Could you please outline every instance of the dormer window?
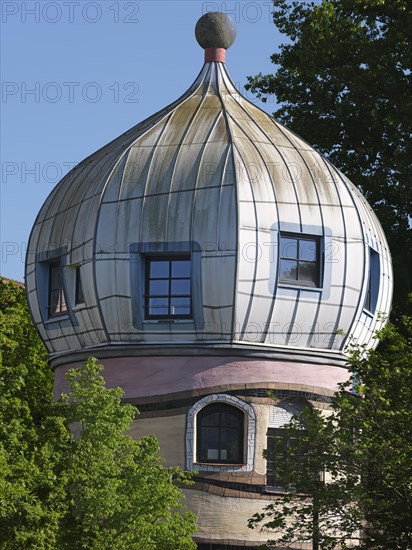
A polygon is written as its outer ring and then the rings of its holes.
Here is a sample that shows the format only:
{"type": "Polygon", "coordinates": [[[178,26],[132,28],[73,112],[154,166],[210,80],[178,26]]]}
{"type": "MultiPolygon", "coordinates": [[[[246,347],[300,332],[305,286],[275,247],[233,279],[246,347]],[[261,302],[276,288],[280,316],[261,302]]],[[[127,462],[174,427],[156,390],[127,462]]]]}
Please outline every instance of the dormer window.
{"type": "Polygon", "coordinates": [[[280,240],[279,269],[279,281],[281,284],[316,287],[321,287],[321,247],[320,238],[316,236],[311,236],[289,233],[280,233],[280,240]]]}
{"type": "Polygon", "coordinates": [[[145,319],[192,319],[191,274],[191,257],[188,255],[161,255],[159,256],[147,256],[145,268],[145,319]]]}
{"type": "Polygon", "coordinates": [[[48,317],[55,317],[63,315],[67,313],[67,306],[63,287],[61,267],[59,261],[54,261],[49,263],[49,273],[48,296],[48,317]]]}

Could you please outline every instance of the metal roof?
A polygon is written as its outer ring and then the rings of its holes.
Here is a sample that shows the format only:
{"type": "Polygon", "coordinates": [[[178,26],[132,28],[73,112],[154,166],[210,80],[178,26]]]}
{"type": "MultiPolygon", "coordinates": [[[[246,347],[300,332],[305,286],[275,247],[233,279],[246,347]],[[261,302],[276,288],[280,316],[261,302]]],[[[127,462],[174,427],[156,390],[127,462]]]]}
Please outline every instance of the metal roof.
{"type": "Polygon", "coordinates": [[[207,61],[193,84],[181,98],[120,136],[79,164],[56,187],[43,205],[33,228],[28,248],[26,282],[33,318],[52,356],[109,345],[143,348],[161,344],[184,347],[235,347],[251,353],[288,354],[293,352],[317,360],[338,360],[350,335],[362,344],[373,345],[373,333],[384,322],[378,313],[389,314],[392,289],[391,259],[384,233],[372,209],[354,185],[311,146],[242,96],[229,78],[224,62],[207,61]],[[201,257],[198,286],[201,322],[145,323],[135,292],[142,292],[132,279],[139,276],[130,266],[139,250],[170,250],[182,243],[201,257]],[[323,286],[313,289],[278,284],[278,239],[281,231],[320,237],[324,253],[323,286]],[[44,265],[55,256],[62,260],[67,299],[71,307],[71,267],[81,265],[86,305],[80,308],[71,308],[66,320],[46,320],[44,305],[46,289],[44,265]],[[374,315],[365,312],[364,305],[369,275],[369,246],[379,254],[379,294],[374,315]]]}

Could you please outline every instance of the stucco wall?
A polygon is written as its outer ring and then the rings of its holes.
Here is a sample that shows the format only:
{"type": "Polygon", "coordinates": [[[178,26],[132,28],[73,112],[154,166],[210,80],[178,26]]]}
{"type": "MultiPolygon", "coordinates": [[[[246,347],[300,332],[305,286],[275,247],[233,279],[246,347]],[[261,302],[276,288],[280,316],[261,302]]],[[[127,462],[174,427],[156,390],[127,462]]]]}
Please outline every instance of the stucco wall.
{"type": "Polygon", "coordinates": [[[179,466],[184,468],[185,464],[184,444],[185,438],[186,415],[179,415],[163,417],[135,419],[128,433],[134,438],[137,439],[147,435],[155,435],[158,440],[160,448],[160,455],[166,460],[165,465],[170,466],[179,466]]]}

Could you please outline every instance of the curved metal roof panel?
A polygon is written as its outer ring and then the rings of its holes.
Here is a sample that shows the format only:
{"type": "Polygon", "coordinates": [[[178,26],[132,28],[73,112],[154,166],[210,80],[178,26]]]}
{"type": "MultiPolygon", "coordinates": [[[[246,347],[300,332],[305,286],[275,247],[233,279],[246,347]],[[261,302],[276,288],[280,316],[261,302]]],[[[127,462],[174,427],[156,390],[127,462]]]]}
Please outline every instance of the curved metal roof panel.
{"type": "Polygon", "coordinates": [[[64,178],[47,199],[38,216],[30,239],[26,270],[30,305],[35,323],[53,356],[98,346],[123,345],[149,346],[160,345],[244,346],[252,352],[283,353],[287,349],[315,356],[319,352],[336,358],[335,350],[342,354],[347,339],[353,334],[361,344],[373,345],[373,333],[383,322],[377,312],[389,313],[392,284],[390,256],[385,237],[374,213],[356,188],[338,170],[300,138],[252,104],[236,90],[222,62],[207,62],[190,89],[177,101],[136,126],[83,161],[64,178]],[[197,318],[183,322],[145,322],[141,301],[142,288],[133,265],[151,251],[181,251],[200,258],[196,274],[197,318]],[[306,236],[318,239],[322,250],[322,284],[317,288],[279,283],[279,234],[306,236]],[[70,312],[66,319],[47,319],[44,303],[46,293],[45,267],[53,258],[60,258],[70,312]],[[370,248],[379,255],[379,293],[375,312],[365,312],[364,304],[368,285],[370,248]],[[85,304],[76,309],[70,296],[74,266],[81,265],[85,304]]]}

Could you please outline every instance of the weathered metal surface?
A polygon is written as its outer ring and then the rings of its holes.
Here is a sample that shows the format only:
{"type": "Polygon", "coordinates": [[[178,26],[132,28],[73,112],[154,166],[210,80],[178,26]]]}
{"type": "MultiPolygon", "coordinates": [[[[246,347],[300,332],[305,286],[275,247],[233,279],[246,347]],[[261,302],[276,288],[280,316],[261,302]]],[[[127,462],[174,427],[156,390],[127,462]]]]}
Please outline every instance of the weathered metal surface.
{"type": "Polygon", "coordinates": [[[195,28],[195,36],[200,46],[205,49],[210,48],[217,48],[228,49],[233,43],[236,37],[236,28],[231,18],[223,12],[208,12],[201,17],[198,21],[195,28]]]}
{"type": "Polygon", "coordinates": [[[316,350],[341,350],[351,334],[361,343],[371,346],[373,333],[381,324],[377,312],[389,313],[392,288],[391,260],[385,237],[374,213],[356,188],[334,167],[300,138],[282,126],[239,94],[232,83],[222,63],[207,62],[193,85],[179,100],[130,130],[82,162],[63,179],[43,205],[32,232],[27,259],[27,285],[33,317],[51,353],[55,355],[107,344],[224,345],[246,344],[252,352],[299,349],[310,358],[316,350]],[[131,246],[141,243],[192,243],[201,249],[201,285],[202,323],[136,323],[136,311],[133,281],[131,246]],[[286,288],[278,284],[278,231],[318,235],[324,242],[324,285],[320,289],[286,288]],[[80,264],[84,286],[85,305],[74,310],[64,322],[47,322],[42,314],[45,281],[40,262],[53,251],[60,256],[67,271],[72,264],[80,264]],[[378,251],[380,260],[380,286],[375,315],[366,315],[363,307],[367,285],[369,244],[378,251]]]}

